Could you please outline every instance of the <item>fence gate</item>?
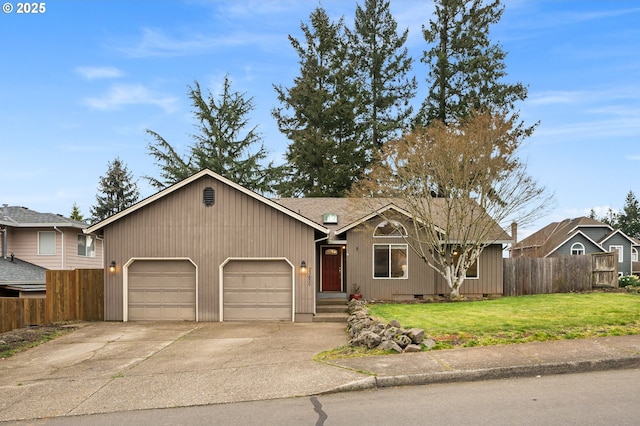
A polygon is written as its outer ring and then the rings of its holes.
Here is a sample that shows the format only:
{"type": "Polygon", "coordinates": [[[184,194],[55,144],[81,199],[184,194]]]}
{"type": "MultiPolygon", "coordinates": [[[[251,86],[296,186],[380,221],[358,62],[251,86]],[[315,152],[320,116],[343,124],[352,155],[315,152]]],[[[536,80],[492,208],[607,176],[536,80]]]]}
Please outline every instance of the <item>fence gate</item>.
{"type": "Polygon", "coordinates": [[[602,253],[592,254],[592,286],[597,287],[617,287],[618,275],[618,256],[616,252],[609,252],[607,253],[602,253]]]}

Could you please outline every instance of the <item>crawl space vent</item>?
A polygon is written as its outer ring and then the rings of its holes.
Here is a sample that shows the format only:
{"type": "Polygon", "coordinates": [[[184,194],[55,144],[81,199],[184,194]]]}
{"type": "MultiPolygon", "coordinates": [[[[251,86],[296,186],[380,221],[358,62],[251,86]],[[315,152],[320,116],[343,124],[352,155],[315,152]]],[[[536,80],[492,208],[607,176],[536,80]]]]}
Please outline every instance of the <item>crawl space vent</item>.
{"type": "Polygon", "coordinates": [[[208,187],[203,190],[203,203],[208,207],[213,206],[215,202],[215,193],[213,188],[209,187],[208,187]]]}

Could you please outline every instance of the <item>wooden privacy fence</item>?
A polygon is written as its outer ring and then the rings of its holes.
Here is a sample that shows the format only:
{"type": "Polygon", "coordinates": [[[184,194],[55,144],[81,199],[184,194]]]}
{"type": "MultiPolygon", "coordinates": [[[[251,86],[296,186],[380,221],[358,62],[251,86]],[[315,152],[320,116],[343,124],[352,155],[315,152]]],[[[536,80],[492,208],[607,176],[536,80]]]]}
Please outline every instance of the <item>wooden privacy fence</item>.
{"type": "Polygon", "coordinates": [[[46,270],[46,299],[14,298],[0,298],[0,333],[31,325],[40,325],[52,322],[80,320],[89,321],[101,321],[104,317],[104,281],[102,269],[78,269],[74,270],[46,270]]]}
{"type": "Polygon", "coordinates": [[[520,257],[503,259],[503,296],[512,296],[587,291],[597,287],[617,287],[618,271],[617,253],[600,253],[591,255],[577,256],[563,256],[544,258],[536,258],[520,257]]]}
{"type": "Polygon", "coordinates": [[[0,333],[23,327],[30,325],[36,325],[45,323],[45,298],[28,298],[2,297],[0,300],[0,333]]]}
{"type": "Polygon", "coordinates": [[[53,322],[74,320],[101,321],[104,317],[104,281],[102,269],[78,269],[74,270],[46,270],[46,280],[47,284],[46,295],[46,322],[53,322]]]}

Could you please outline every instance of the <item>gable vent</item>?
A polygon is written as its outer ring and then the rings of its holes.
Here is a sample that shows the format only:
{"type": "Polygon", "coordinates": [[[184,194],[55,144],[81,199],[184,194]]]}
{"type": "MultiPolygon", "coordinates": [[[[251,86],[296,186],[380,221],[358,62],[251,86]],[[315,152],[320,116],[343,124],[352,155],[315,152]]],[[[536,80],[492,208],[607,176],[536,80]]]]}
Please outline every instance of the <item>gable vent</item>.
{"type": "Polygon", "coordinates": [[[333,213],[327,213],[323,215],[323,224],[337,224],[338,222],[338,218],[337,214],[333,213]]]}
{"type": "Polygon", "coordinates": [[[215,194],[214,189],[210,187],[206,187],[203,191],[203,202],[205,206],[209,207],[214,205],[215,203],[215,194]]]}

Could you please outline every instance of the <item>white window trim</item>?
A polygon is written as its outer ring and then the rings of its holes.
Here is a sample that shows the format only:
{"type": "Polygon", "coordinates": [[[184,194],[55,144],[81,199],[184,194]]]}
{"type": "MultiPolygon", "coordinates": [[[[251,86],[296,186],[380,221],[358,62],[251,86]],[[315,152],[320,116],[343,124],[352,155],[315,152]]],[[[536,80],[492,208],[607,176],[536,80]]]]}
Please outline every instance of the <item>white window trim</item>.
{"type": "Polygon", "coordinates": [[[38,255],[41,256],[56,256],[57,242],[56,232],[54,231],[39,231],[38,234],[38,255]],[[53,234],[54,237],[53,242],[54,242],[53,249],[53,253],[43,253],[41,247],[41,235],[43,234],[53,234]]]}
{"type": "Polygon", "coordinates": [[[407,231],[404,225],[398,221],[390,220],[389,221],[385,220],[385,221],[380,222],[375,228],[373,232],[373,237],[376,238],[402,238],[407,235],[407,231]],[[404,235],[376,235],[376,231],[380,228],[387,224],[388,223],[392,223],[395,227],[401,229],[402,234],[404,235]]]}
{"type": "Polygon", "coordinates": [[[618,261],[619,263],[623,263],[624,259],[624,246],[620,245],[610,245],[609,247],[609,251],[612,252],[617,250],[618,254],[618,261]]]}
{"type": "MultiPolygon", "coordinates": [[[[409,273],[409,257],[408,244],[384,243],[373,243],[372,258],[372,278],[375,280],[404,280],[408,279],[409,273]],[[390,277],[392,276],[384,277],[375,277],[375,246],[387,246],[389,251],[389,262],[391,261],[391,254],[392,246],[402,246],[406,253],[406,257],[405,272],[404,276],[400,277],[390,277]]],[[[389,269],[389,273],[391,273],[391,264],[389,263],[389,269]]]]}
{"type": "Polygon", "coordinates": [[[83,255],[78,253],[76,254],[80,257],[87,258],[95,258],[96,256],[97,246],[96,248],[97,241],[96,237],[92,235],[78,234],[77,233],[78,237],[84,237],[85,243],[85,254],[83,255]],[[87,245],[86,243],[89,238],[93,238],[94,242],[93,255],[87,255],[86,252],[87,245]]]}
{"type": "Polygon", "coordinates": [[[571,255],[583,255],[586,253],[585,248],[585,247],[582,243],[578,242],[572,244],[570,251],[571,255]],[[574,250],[581,250],[582,253],[578,254],[573,254],[574,250]]]}

